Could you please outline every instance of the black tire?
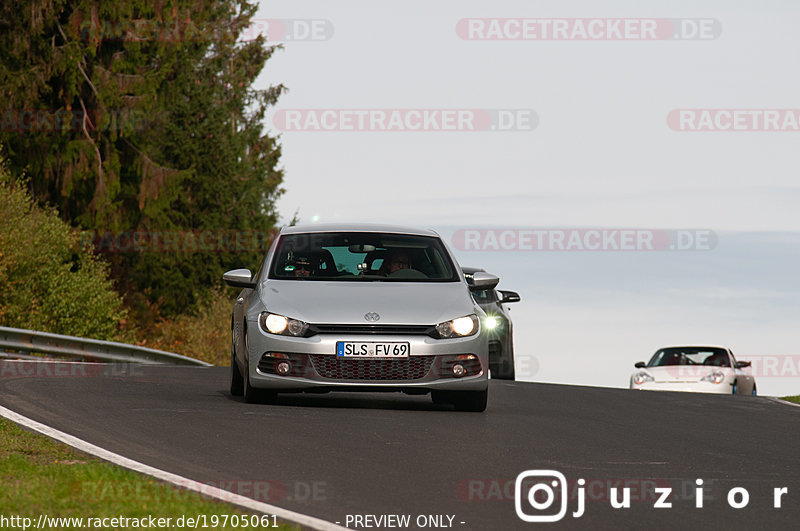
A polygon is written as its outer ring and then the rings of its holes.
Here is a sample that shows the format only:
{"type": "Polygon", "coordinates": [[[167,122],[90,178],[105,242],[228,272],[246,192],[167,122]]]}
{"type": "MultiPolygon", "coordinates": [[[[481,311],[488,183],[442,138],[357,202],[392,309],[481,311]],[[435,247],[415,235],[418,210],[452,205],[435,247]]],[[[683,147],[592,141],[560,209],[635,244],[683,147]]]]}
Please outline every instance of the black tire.
{"type": "Polygon", "coordinates": [[[246,364],[243,379],[243,393],[245,402],[252,404],[261,404],[268,403],[275,395],[262,389],[255,388],[250,385],[249,374],[249,368],[246,364]]]}
{"type": "Polygon", "coordinates": [[[513,350],[512,350],[507,358],[501,360],[500,369],[498,370],[496,376],[493,372],[492,376],[494,379],[511,380],[511,381],[515,380],[515,372],[513,350]]]}
{"type": "Polygon", "coordinates": [[[233,338],[233,331],[232,333],[231,356],[231,377],[230,392],[232,396],[242,396],[244,392],[244,382],[241,371],[240,372],[236,358],[235,344],[233,338]]]}
{"type": "Polygon", "coordinates": [[[243,393],[245,402],[253,404],[262,404],[271,402],[276,396],[275,392],[270,392],[265,390],[252,387],[250,383],[249,374],[249,350],[247,340],[246,329],[245,331],[245,364],[243,374],[243,393]]]}
{"type": "Polygon", "coordinates": [[[451,404],[452,402],[448,392],[444,391],[439,391],[433,390],[435,391],[431,391],[431,398],[433,403],[438,405],[442,405],[451,404]]]}
{"type": "Polygon", "coordinates": [[[451,400],[457,411],[482,412],[486,410],[488,399],[488,389],[481,391],[454,391],[451,395],[451,400]]]}

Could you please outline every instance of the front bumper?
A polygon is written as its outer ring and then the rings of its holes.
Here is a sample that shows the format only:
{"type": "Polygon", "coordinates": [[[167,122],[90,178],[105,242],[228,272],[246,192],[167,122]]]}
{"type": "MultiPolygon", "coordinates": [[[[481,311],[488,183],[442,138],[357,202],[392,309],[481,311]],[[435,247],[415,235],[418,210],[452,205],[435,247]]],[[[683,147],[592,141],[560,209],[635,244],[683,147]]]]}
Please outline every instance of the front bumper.
{"type": "Polygon", "coordinates": [[[482,391],[487,389],[489,364],[487,338],[484,331],[471,337],[448,339],[437,339],[424,335],[328,334],[319,334],[309,338],[292,337],[269,334],[260,329],[257,323],[248,323],[248,356],[250,385],[257,388],[286,392],[338,390],[345,391],[402,391],[412,393],[425,393],[432,390],[482,391]],[[401,359],[344,359],[336,357],[336,344],[340,341],[369,342],[409,342],[411,356],[401,359]],[[465,376],[455,377],[450,369],[456,356],[474,356],[463,363],[469,368],[465,376]],[[274,365],[281,360],[289,362],[291,369],[286,375],[275,374],[274,365]]]}
{"type": "Polygon", "coordinates": [[[716,384],[709,382],[657,382],[648,382],[641,384],[631,383],[630,388],[638,390],[667,391],[705,393],[718,394],[732,394],[732,387],[730,383],[724,380],[721,384],[716,384]]]}

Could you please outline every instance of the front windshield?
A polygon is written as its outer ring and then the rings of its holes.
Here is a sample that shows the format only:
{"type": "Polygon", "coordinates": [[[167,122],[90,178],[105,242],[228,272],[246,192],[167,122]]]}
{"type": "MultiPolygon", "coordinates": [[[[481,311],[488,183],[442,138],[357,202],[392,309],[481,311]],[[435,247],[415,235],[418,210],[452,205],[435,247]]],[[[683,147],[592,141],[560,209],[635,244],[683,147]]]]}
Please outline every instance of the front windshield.
{"type": "Polygon", "coordinates": [[[269,278],[289,280],[380,281],[425,282],[459,282],[455,268],[439,238],[404,234],[343,232],[331,233],[289,234],[281,236],[270,268],[269,278]]]}
{"type": "Polygon", "coordinates": [[[660,350],[654,354],[647,366],[654,367],[676,365],[699,365],[723,367],[730,367],[730,360],[726,350],[719,348],[669,348],[660,350]]]}

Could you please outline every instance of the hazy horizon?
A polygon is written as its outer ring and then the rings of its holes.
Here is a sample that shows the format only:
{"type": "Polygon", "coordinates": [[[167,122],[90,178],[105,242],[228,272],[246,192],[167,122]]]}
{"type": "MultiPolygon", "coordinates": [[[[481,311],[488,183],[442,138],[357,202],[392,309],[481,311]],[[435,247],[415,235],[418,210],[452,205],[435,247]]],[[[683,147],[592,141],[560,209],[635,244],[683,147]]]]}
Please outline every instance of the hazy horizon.
{"type": "MultiPolygon", "coordinates": [[[[279,20],[288,28],[295,21],[319,21],[319,39],[281,39],[284,46],[269,62],[257,85],[282,83],[290,87],[264,121],[266,128],[281,137],[286,192],[276,204],[285,222],[297,212],[302,222],[362,221],[396,223],[449,230],[607,228],[712,230],[718,246],[706,251],[600,252],[456,251],[463,265],[482,266],[502,277],[500,288],[520,291],[524,301],[514,306],[518,377],[524,380],[625,387],[635,361],[645,360],[661,345],[681,343],[717,343],[730,346],[739,357],[794,355],[800,284],[794,274],[800,264],[800,188],[796,175],[798,129],[771,131],[759,126],[704,132],[681,129],[674,118],[687,108],[713,114],[721,128],[737,109],[736,125],[771,109],[797,121],[800,72],[786,64],[800,44],[794,37],[800,4],[776,1],[731,4],[727,2],[642,4],[630,1],[525,2],[520,0],[408,2],[399,7],[354,0],[335,4],[318,0],[302,2],[263,1],[257,18],[279,20]],[[674,28],[652,40],[539,40],[472,40],[465,37],[465,20],[495,20],[499,18],[574,21],[591,18],[601,24],[616,18],[635,18],[674,28]],[[352,127],[355,111],[378,121],[393,113],[403,118],[421,110],[471,110],[479,127],[452,131],[388,130],[383,126],[352,127]],[[336,120],[332,127],[286,126],[288,114],[336,120]],[[499,131],[501,112],[528,116],[532,120],[509,131],[499,131]],[[713,30],[703,38],[680,32],[700,20],[713,30]]],[[[781,376],[759,377],[759,390],[765,394],[800,394],[800,379],[783,367],[781,376]]]]}

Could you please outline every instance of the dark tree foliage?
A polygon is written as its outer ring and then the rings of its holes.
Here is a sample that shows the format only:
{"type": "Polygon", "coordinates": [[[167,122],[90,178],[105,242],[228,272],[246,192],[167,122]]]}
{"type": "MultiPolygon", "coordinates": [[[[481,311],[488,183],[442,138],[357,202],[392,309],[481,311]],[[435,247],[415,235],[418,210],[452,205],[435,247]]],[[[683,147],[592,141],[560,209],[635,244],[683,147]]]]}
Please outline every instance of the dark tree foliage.
{"type": "Polygon", "coordinates": [[[259,92],[251,86],[276,48],[265,45],[264,36],[249,40],[241,39],[257,8],[246,0],[23,0],[1,2],[0,20],[0,143],[11,172],[26,175],[34,198],[57,208],[65,221],[98,235],[123,233],[123,242],[137,231],[149,243],[136,250],[95,240],[111,263],[114,276],[127,295],[143,294],[166,315],[190,311],[227,268],[256,265],[263,254],[248,235],[269,233],[276,221],[274,202],[281,193],[280,145],[262,130],[263,116],[285,88],[279,85],[259,92]],[[227,239],[209,238],[200,246],[190,236],[221,230],[246,234],[238,248],[227,239]],[[177,245],[163,245],[163,234],[182,235],[177,245]]]}

